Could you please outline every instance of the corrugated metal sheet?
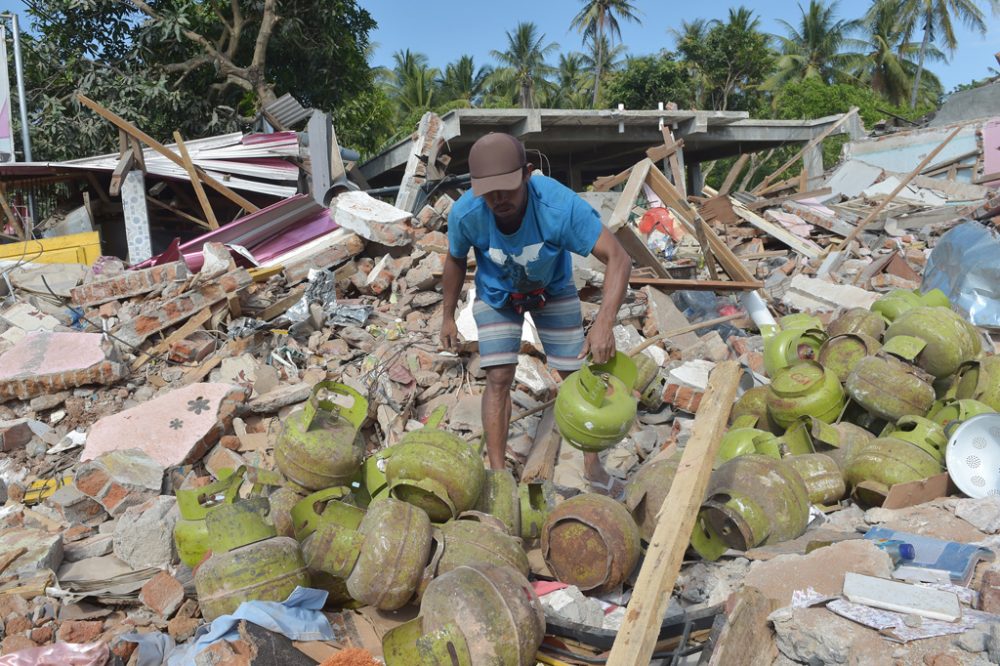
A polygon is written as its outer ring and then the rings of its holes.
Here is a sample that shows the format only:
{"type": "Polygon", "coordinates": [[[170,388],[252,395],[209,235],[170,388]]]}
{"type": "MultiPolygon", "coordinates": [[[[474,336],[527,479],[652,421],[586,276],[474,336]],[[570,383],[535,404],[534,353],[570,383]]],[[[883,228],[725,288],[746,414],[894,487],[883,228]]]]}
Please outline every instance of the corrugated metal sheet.
{"type": "Polygon", "coordinates": [[[309,117],[312,111],[302,106],[289,92],[274,101],[264,106],[264,113],[283,127],[291,127],[309,117]]]}

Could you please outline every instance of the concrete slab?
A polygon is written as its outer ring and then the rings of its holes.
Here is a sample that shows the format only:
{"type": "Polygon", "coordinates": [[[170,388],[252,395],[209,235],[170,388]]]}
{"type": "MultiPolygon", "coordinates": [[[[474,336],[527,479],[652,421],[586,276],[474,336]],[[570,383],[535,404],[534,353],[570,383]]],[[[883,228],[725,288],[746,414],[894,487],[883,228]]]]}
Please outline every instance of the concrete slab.
{"type": "Polygon", "coordinates": [[[247,399],[247,390],[230,384],[212,383],[196,383],[165,394],[127,410],[101,419],[90,429],[81,460],[91,460],[105,453],[125,448],[138,448],[165,467],[193,462],[201,458],[229,427],[237,406],[247,399]]]}
{"type": "Polygon", "coordinates": [[[374,198],[363,192],[346,192],[337,197],[333,205],[336,222],[341,226],[356,233],[368,240],[391,246],[403,246],[412,244],[414,238],[413,229],[410,223],[411,213],[374,198]]]}
{"type": "Polygon", "coordinates": [[[63,543],[61,533],[52,534],[44,530],[25,528],[4,530],[0,546],[0,560],[9,553],[15,552],[22,547],[28,549],[25,553],[13,561],[4,572],[8,575],[43,569],[57,570],[63,559],[63,543]]]}
{"type": "Polygon", "coordinates": [[[103,346],[101,334],[79,333],[55,333],[44,331],[30,332],[11,349],[0,357],[0,402],[15,398],[26,400],[40,395],[90,384],[110,384],[125,376],[126,368],[110,356],[103,346]]]}

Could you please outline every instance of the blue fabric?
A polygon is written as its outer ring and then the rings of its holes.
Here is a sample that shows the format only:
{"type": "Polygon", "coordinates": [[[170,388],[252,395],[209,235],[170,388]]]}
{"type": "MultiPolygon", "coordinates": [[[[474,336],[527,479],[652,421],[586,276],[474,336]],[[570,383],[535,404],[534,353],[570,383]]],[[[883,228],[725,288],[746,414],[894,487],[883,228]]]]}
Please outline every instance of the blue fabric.
{"type": "Polygon", "coordinates": [[[242,603],[234,614],[217,617],[211,624],[200,627],[191,643],[170,653],[167,666],[182,666],[193,663],[195,656],[215,642],[239,640],[238,627],[240,621],[244,620],[297,641],[332,640],[336,637],[330,623],[321,611],[328,595],[326,591],[309,588],[297,587],[284,602],[251,601],[242,603]]]}
{"type": "Polygon", "coordinates": [[[470,189],[452,206],[448,223],[449,252],[455,258],[465,258],[471,247],[475,252],[477,267],[475,281],[479,298],[495,309],[507,305],[510,293],[527,293],[544,288],[550,296],[561,296],[575,291],[572,279],[572,260],[569,252],[585,257],[591,253],[603,229],[599,214],[571,190],[555,180],[541,175],[535,175],[528,179],[528,201],[522,224],[513,234],[502,234],[498,228],[493,214],[482,197],[475,197],[470,189]]]}

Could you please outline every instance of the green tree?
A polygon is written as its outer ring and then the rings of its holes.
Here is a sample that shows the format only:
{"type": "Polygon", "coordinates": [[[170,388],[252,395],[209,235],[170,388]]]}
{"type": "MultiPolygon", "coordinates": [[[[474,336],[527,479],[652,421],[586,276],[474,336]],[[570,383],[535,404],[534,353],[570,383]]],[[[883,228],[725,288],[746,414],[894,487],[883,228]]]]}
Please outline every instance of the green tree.
{"type": "MultiPolygon", "coordinates": [[[[670,33],[674,36],[677,49],[683,52],[694,52],[700,49],[700,45],[706,40],[711,26],[706,19],[696,19],[691,21],[682,21],[680,29],[671,29],[670,33]]],[[[691,83],[692,91],[692,99],[694,108],[705,108],[708,84],[706,75],[701,63],[695,61],[687,60],[685,63],[691,83]]]]}
{"type": "MultiPolygon", "coordinates": [[[[909,41],[906,22],[900,13],[898,0],[876,0],[856,28],[859,38],[848,40],[849,47],[858,51],[852,55],[851,69],[855,81],[864,86],[869,86],[896,107],[904,103],[914,85],[915,75],[918,65],[915,59],[921,47],[919,43],[909,41]]],[[[937,78],[928,71],[921,80],[925,101],[936,101],[941,93],[941,85],[937,78]]],[[[931,45],[925,52],[925,57],[930,60],[939,61],[944,59],[943,53],[931,45]]]]}
{"type": "Polygon", "coordinates": [[[818,0],[810,0],[808,11],[799,4],[800,19],[797,27],[783,20],[778,21],[786,28],[787,36],[775,36],[781,53],[775,62],[776,72],[765,83],[765,89],[777,90],[786,83],[814,77],[828,83],[842,79],[851,57],[842,51],[849,32],[855,28],[857,22],[835,19],[837,1],[827,4],[818,0]]]}
{"type": "Polygon", "coordinates": [[[415,114],[419,116],[425,112],[431,110],[437,90],[437,80],[440,74],[437,69],[429,67],[426,55],[412,52],[408,49],[393,53],[394,67],[390,70],[383,70],[380,75],[388,95],[396,107],[397,117],[400,121],[415,114]]]}
{"type": "Polygon", "coordinates": [[[545,97],[545,106],[552,108],[589,108],[591,99],[591,70],[587,65],[585,56],[579,52],[560,53],[558,66],[554,74],[553,80],[548,93],[545,97]]]}
{"type": "Polygon", "coordinates": [[[494,70],[490,78],[490,84],[503,90],[515,91],[521,108],[535,108],[535,93],[538,88],[544,86],[547,77],[552,74],[553,68],[546,63],[546,58],[559,48],[555,42],[545,43],[545,35],[539,31],[536,25],[530,22],[520,22],[513,32],[506,32],[508,43],[505,51],[491,50],[491,54],[502,66],[494,70]]]}
{"type": "MultiPolygon", "coordinates": [[[[954,20],[960,21],[968,28],[977,31],[983,35],[988,32],[984,14],[976,0],[902,0],[900,10],[908,27],[908,32],[922,30],[923,34],[914,81],[911,92],[910,107],[916,107],[928,50],[932,42],[940,41],[948,53],[953,53],[957,47],[958,42],[954,29],[954,20]]],[[[1000,8],[1000,0],[983,0],[995,14],[1000,8]]]]}
{"type": "MultiPolygon", "coordinates": [[[[625,45],[619,43],[612,46],[606,35],[602,40],[603,44],[599,45],[593,40],[588,40],[585,44],[589,49],[583,56],[583,63],[593,81],[597,71],[601,71],[601,85],[603,86],[608,76],[622,68],[627,50],[625,45]]],[[[602,106],[603,93],[595,104],[592,99],[588,107],[602,106]]],[[[593,91],[593,85],[587,86],[593,91]]]]}
{"type": "Polygon", "coordinates": [[[479,106],[486,91],[488,78],[492,70],[489,66],[476,67],[472,55],[463,55],[456,61],[446,65],[443,75],[439,78],[438,83],[441,98],[446,101],[463,100],[467,102],[469,106],[479,106]]]}
{"type": "Polygon", "coordinates": [[[335,113],[342,137],[368,137],[360,149],[373,149],[379,136],[370,130],[373,119],[385,117],[366,56],[369,32],[375,27],[374,19],[353,0],[283,0],[279,14],[276,0],[194,3],[178,0],[126,3],[113,0],[37,0],[29,4],[30,28],[23,36],[31,131],[37,159],[59,159],[109,151],[117,147],[116,133],[110,125],[78,106],[74,94],[81,91],[130,120],[158,139],[167,139],[176,128],[189,139],[244,128],[256,117],[262,104],[288,91],[305,104],[335,113]],[[363,135],[353,134],[350,123],[369,126],[363,135]]]}
{"type": "Polygon", "coordinates": [[[616,39],[621,40],[619,20],[639,22],[637,8],[628,0],[582,0],[584,5],[571,22],[571,28],[577,28],[584,36],[585,40],[590,39],[595,51],[594,59],[595,65],[593,95],[593,106],[597,105],[605,59],[602,52],[606,45],[613,45],[616,39]]]}
{"type": "Polygon", "coordinates": [[[659,102],[673,102],[682,108],[689,108],[692,104],[692,86],[687,67],[682,63],[677,61],[672,53],[662,50],[658,55],[654,55],[628,58],[620,71],[616,72],[609,77],[603,94],[610,104],[615,105],[622,102],[626,108],[637,109],[646,109],[655,108],[659,102]]]}
{"type": "Polygon", "coordinates": [[[678,43],[678,49],[688,67],[697,66],[704,73],[705,91],[705,100],[714,110],[747,109],[755,104],[759,89],[765,78],[772,71],[773,55],[768,43],[768,36],[759,31],[759,20],[751,11],[743,6],[729,10],[727,21],[713,20],[704,39],[699,42],[684,40],[678,43]]]}

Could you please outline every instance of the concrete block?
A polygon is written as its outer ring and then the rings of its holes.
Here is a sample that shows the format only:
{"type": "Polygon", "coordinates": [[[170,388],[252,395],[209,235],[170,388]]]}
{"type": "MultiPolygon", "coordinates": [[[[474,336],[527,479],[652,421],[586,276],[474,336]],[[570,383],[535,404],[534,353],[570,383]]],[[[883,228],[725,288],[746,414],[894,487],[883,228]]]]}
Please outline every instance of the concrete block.
{"type": "Polygon", "coordinates": [[[15,399],[27,400],[37,396],[91,384],[111,384],[124,377],[127,369],[105,349],[101,335],[88,333],[54,333],[38,331],[28,334],[12,348],[0,357],[0,402],[15,399]]]}
{"type": "Polygon", "coordinates": [[[22,448],[30,441],[34,434],[29,424],[30,419],[25,418],[6,421],[0,421],[0,452],[7,453],[22,448]]]}
{"type": "Polygon", "coordinates": [[[113,517],[121,516],[129,507],[141,504],[161,494],[164,467],[145,452],[137,449],[131,449],[120,451],[111,451],[79,466],[75,478],[76,488],[96,501],[113,517]]]}
{"type": "Polygon", "coordinates": [[[91,643],[97,640],[102,634],[104,622],[101,620],[70,620],[62,622],[57,634],[60,641],[70,643],[91,643]]]}
{"type": "Polygon", "coordinates": [[[335,220],[340,226],[356,233],[367,240],[390,246],[405,246],[413,243],[414,235],[410,213],[372,197],[365,192],[346,192],[337,197],[334,203],[335,220]]]}
{"type": "Polygon", "coordinates": [[[81,492],[73,483],[61,487],[47,500],[48,504],[57,510],[67,523],[97,524],[104,521],[107,515],[103,506],[92,498],[81,492]]]}
{"type": "Polygon", "coordinates": [[[92,460],[104,453],[117,450],[127,441],[143,451],[164,467],[190,463],[200,459],[209,449],[228,430],[237,407],[246,401],[248,393],[245,388],[229,384],[211,383],[197,383],[164,394],[130,409],[101,419],[90,429],[81,460],[92,460]],[[142,437],[134,438],[135,433],[141,433],[142,437]]]}
{"type": "Polygon", "coordinates": [[[139,569],[151,567],[168,568],[175,559],[175,548],[173,538],[173,530],[179,515],[176,505],[176,498],[172,496],[160,496],[143,504],[129,507],[118,522],[113,537],[113,554],[134,569],[139,569]]]}
{"type": "Polygon", "coordinates": [[[63,558],[63,540],[61,534],[52,534],[44,530],[28,528],[6,529],[0,541],[0,560],[9,553],[16,551],[23,547],[28,548],[26,552],[12,562],[4,572],[8,575],[33,571],[41,569],[57,570],[63,558]]]}
{"type": "Polygon", "coordinates": [[[111,554],[113,549],[113,534],[98,534],[73,543],[64,544],[64,560],[70,562],[74,562],[92,558],[96,558],[111,554]]]}

